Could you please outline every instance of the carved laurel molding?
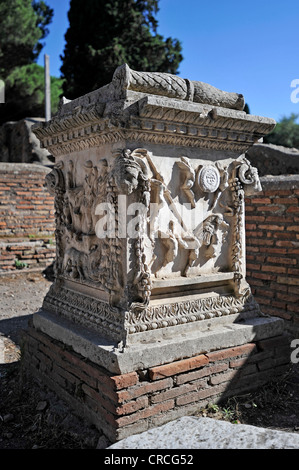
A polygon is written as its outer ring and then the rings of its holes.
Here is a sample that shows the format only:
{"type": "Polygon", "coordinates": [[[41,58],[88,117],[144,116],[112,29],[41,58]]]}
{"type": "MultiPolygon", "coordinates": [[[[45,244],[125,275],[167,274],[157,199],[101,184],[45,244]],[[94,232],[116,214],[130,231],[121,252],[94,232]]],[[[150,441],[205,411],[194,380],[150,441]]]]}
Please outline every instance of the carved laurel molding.
{"type": "Polygon", "coordinates": [[[71,321],[88,328],[92,328],[93,330],[119,340],[123,339],[123,315],[117,308],[113,308],[107,303],[97,299],[78,293],[71,291],[64,287],[53,284],[50,288],[43,302],[43,308],[48,311],[62,316],[71,321]]]}
{"type": "Polygon", "coordinates": [[[126,327],[130,334],[151,330],[189,323],[221,316],[250,311],[254,311],[258,314],[260,313],[258,304],[254,300],[252,296],[248,295],[241,298],[237,298],[231,295],[227,296],[223,295],[199,299],[169,303],[157,306],[152,306],[142,309],[137,305],[133,305],[129,312],[126,313],[126,327]]]}
{"type": "Polygon", "coordinates": [[[238,135],[235,133],[224,134],[222,131],[218,132],[213,132],[213,135],[209,135],[209,130],[204,128],[183,129],[180,127],[176,127],[170,130],[159,130],[159,132],[152,132],[142,129],[109,131],[79,139],[74,139],[67,136],[63,140],[68,142],[60,142],[56,139],[47,138],[42,141],[42,147],[47,148],[54,156],[58,156],[80,151],[110,143],[116,143],[122,141],[134,141],[143,142],[146,144],[158,144],[180,146],[184,146],[196,148],[222,150],[232,151],[241,153],[247,150],[249,143],[253,143],[252,136],[245,136],[242,134],[238,135]],[[219,140],[216,139],[219,135],[219,140]]]}
{"type": "Polygon", "coordinates": [[[63,135],[63,133],[69,132],[73,133],[78,132],[82,132],[82,128],[88,124],[90,128],[91,126],[95,131],[99,126],[103,128],[103,126],[107,120],[101,118],[96,106],[94,106],[91,110],[87,111],[79,107],[75,109],[76,113],[69,116],[62,116],[58,115],[53,117],[53,119],[49,122],[44,123],[44,125],[36,124],[33,126],[33,130],[37,137],[41,140],[45,137],[59,135],[63,135]]]}

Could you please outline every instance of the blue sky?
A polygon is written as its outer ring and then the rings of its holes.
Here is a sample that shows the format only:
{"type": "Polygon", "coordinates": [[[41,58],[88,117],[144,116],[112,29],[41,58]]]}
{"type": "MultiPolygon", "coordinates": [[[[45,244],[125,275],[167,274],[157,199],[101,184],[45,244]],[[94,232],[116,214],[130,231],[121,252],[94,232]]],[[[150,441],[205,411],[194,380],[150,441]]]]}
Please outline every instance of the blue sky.
{"type": "MultiPolygon", "coordinates": [[[[293,113],[299,113],[299,103],[291,102],[291,92],[299,99],[299,0],[209,0],[159,0],[158,24],[158,33],[166,38],[170,36],[178,39],[182,42],[184,59],[179,66],[179,76],[205,82],[224,90],[243,93],[246,101],[249,105],[251,114],[271,117],[278,120],[293,113]],[[296,88],[291,88],[291,82],[297,79],[296,88]]],[[[46,44],[37,63],[43,65],[43,54],[49,54],[51,75],[60,76],[61,61],[59,57],[64,48],[64,35],[68,26],[67,12],[69,8],[69,0],[46,0],[54,10],[54,18],[49,28],[50,32],[45,40],[46,44]]]]}

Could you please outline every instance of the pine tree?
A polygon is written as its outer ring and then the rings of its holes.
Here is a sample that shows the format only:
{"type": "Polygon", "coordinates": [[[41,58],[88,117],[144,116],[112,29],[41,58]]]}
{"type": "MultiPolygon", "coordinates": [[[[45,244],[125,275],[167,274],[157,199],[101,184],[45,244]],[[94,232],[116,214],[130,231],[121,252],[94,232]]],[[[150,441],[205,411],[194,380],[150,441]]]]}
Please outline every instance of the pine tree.
{"type": "Polygon", "coordinates": [[[64,93],[67,98],[72,99],[96,89],[110,82],[114,71],[118,66],[127,63],[132,69],[146,71],[156,71],[176,74],[179,64],[182,60],[181,52],[182,48],[180,42],[176,39],[169,38],[165,40],[157,31],[158,24],[155,16],[158,11],[158,0],[71,0],[68,16],[69,20],[69,27],[65,35],[66,43],[64,54],[61,58],[63,63],[61,70],[64,80],[64,93]]]}
{"type": "MultiPolygon", "coordinates": [[[[44,116],[44,68],[35,63],[43,46],[42,40],[48,33],[47,25],[51,22],[54,11],[43,0],[0,0],[0,79],[5,83],[5,103],[0,105],[0,124],[11,120],[15,121],[29,116],[44,116]]],[[[62,80],[51,76],[51,91],[52,111],[56,111],[62,90],[62,80]]]]}

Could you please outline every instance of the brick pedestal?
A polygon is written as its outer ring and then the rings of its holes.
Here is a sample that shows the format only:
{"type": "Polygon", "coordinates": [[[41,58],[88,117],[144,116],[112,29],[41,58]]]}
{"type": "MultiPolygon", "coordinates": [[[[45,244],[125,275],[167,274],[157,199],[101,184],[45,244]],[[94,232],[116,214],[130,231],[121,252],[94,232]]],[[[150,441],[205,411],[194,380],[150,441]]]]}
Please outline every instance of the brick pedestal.
{"type": "Polygon", "coordinates": [[[104,432],[107,438],[113,442],[192,413],[208,403],[218,403],[230,396],[251,391],[284,373],[290,365],[290,343],[288,337],[283,334],[271,338],[223,349],[162,365],[118,375],[113,375],[106,370],[67,347],[62,343],[31,327],[26,332],[23,359],[27,370],[49,387],[58,393],[75,412],[104,432]]]}

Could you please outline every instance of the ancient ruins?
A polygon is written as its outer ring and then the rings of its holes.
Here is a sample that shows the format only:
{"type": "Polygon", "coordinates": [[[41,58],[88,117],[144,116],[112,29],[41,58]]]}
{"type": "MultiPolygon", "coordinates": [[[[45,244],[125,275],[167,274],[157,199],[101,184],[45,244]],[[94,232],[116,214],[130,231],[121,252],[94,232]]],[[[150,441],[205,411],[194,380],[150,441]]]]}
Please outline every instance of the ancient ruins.
{"type": "MultiPolygon", "coordinates": [[[[56,352],[68,348],[68,357],[58,365],[64,372],[64,385],[57,378],[53,364],[47,371],[35,366],[35,373],[44,378],[89,419],[104,430],[111,441],[145,429],[158,423],[149,417],[158,415],[166,421],[190,411],[173,398],[193,390],[180,387],[174,376],[183,371],[201,370],[209,365],[209,354],[235,348],[252,352],[259,341],[283,337],[283,320],[264,315],[254,298],[246,280],[244,198],[261,190],[258,172],[243,155],[251,146],[275,127],[273,119],[245,114],[243,95],[222,91],[202,82],[186,80],[174,75],[133,71],[126,64],[116,70],[110,84],[72,101],[63,98],[58,112],[50,121],[36,124],[32,128],[41,143],[55,158],[55,166],[46,178],[48,188],[55,197],[56,237],[55,281],[45,297],[42,310],[34,314],[28,342],[31,358],[38,343],[51,344],[56,352]],[[67,371],[77,377],[72,390],[66,385],[67,371]],[[167,406],[158,408],[156,403],[161,400],[162,392],[168,394],[167,406]],[[115,390],[126,389],[129,397],[121,399],[115,390]],[[160,399],[152,400],[152,394],[158,391],[160,399]],[[149,393],[140,389],[147,383],[149,393]],[[79,384],[83,393],[75,395],[79,384]],[[160,389],[151,385],[160,382],[160,389]]],[[[207,397],[212,384],[207,380],[203,388],[207,397]]],[[[217,398],[224,389],[210,394],[217,398]]]]}

